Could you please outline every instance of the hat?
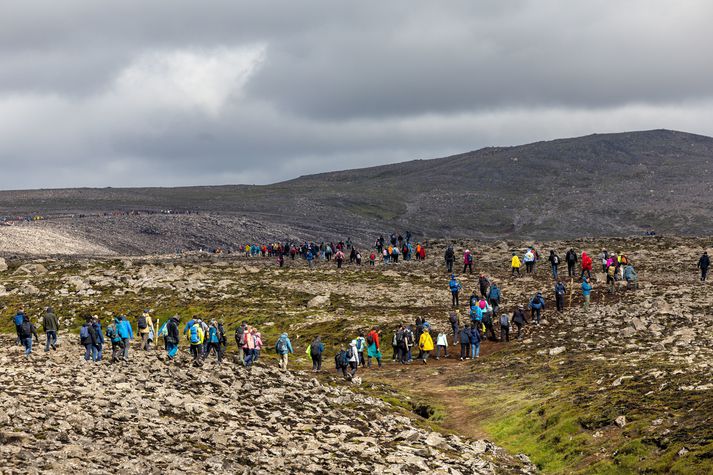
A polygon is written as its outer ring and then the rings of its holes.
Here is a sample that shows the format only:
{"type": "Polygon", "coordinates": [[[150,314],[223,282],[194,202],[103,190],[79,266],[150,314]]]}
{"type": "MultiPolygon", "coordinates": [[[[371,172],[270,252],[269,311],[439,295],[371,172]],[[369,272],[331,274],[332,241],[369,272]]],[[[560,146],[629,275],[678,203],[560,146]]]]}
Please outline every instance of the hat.
{"type": "Polygon", "coordinates": [[[486,302],[483,300],[482,299],[479,303],[479,307],[482,309],[484,309],[486,305],[486,302]]]}

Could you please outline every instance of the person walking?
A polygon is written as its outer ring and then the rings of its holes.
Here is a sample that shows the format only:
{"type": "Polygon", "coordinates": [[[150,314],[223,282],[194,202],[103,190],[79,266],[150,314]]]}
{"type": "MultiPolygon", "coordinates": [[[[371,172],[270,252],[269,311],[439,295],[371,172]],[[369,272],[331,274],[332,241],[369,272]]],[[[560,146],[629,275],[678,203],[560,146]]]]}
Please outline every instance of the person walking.
{"type": "Polygon", "coordinates": [[[571,248],[567,252],[565,256],[568,268],[568,277],[574,277],[575,273],[575,266],[578,260],[576,252],[571,248]]]}
{"type": "Polygon", "coordinates": [[[216,360],[218,364],[222,363],[221,336],[217,321],[216,320],[212,320],[209,327],[208,334],[208,351],[206,357],[210,356],[211,351],[214,351],[216,356],[216,360]]]}
{"type": "Polygon", "coordinates": [[[511,322],[515,324],[517,328],[517,333],[516,337],[518,340],[521,339],[522,333],[522,328],[524,324],[528,323],[525,316],[524,309],[523,305],[518,305],[518,307],[513,313],[511,320],[511,322]]]}
{"type": "Polygon", "coordinates": [[[424,328],[423,332],[419,339],[419,347],[421,355],[420,356],[423,364],[427,364],[427,360],[431,352],[434,348],[434,344],[428,328],[424,328]]]}
{"type": "Polygon", "coordinates": [[[557,253],[553,250],[550,251],[549,261],[551,265],[552,275],[554,280],[557,281],[558,277],[559,255],[558,257],[557,253]]]}
{"type": "Polygon", "coordinates": [[[442,351],[445,358],[449,357],[448,356],[447,348],[448,346],[448,341],[447,336],[445,332],[439,332],[437,336],[437,342],[436,340],[437,350],[435,358],[437,360],[439,360],[442,351]]]}
{"type": "Polygon", "coordinates": [[[316,373],[321,371],[322,361],[322,356],[325,348],[319,335],[311,342],[309,349],[310,356],[312,361],[312,370],[316,373]]]}
{"type": "Polygon", "coordinates": [[[80,342],[85,348],[84,361],[97,361],[97,339],[96,332],[92,325],[92,316],[85,316],[85,322],[80,330],[80,342]]]}
{"type": "Polygon", "coordinates": [[[562,281],[558,280],[554,287],[554,290],[556,302],[556,307],[558,312],[563,312],[564,306],[564,299],[566,292],[566,288],[562,281]]]}
{"type": "Polygon", "coordinates": [[[511,266],[512,272],[511,270],[511,275],[515,275],[516,272],[518,276],[522,275],[520,273],[521,262],[519,258],[516,253],[512,253],[511,266]]]}
{"type": "Polygon", "coordinates": [[[470,338],[471,350],[471,359],[479,358],[480,345],[482,337],[480,331],[479,325],[473,325],[471,328],[470,338]]]}
{"type": "Polygon", "coordinates": [[[507,313],[503,313],[500,317],[499,321],[500,325],[500,342],[509,342],[509,332],[510,326],[508,317],[507,313]]]}
{"type": "Polygon", "coordinates": [[[13,322],[15,326],[17,338],[16,340],[16,344],[21,346],[23,345],[21,327],[23,323],[25,316],[24,309],[19,309],[13,318],[13,322]]]}
{"type": "Polygon", "coordinates": [[[365,361],[364,352],[367,346],[363,331],[360,331],[357,337],[354,341],[356,342],[356,348],[358,359],[359,364],[364,367],[366,363],[365,361]]]}
{"type": "Polygon", "coordinates": [[[187,336],[190,346],[190,352],[193,359],[192,361],[194,365],[199,365],[203,354],[203,346],[205,335],[200,320],[194,319],[193,323],[189,329],[187,336]]]}
{"type": "Polygon", "coordinates": [[[471,334],[470,325],[466,324],[463,328],[460,333],[461,355],[460,360],[462,361],[468,359],[470,346],[471,334]]]}
{"type": "Polygon", "coordinates": [[[46,339],[45,352],[49,352],[51,347],[52,350],[56,350],[57,338],[57,333],[59,326],[59,322],[51,307],[47,307],[45,313],[43,317],[43,329],[46,335],[46,339]]]}
{"type": "Polygon", "coordinates": [[[454,274],[452,274],[449,283],[449,288],[452,295],[452,305],[454,308],[459,306],[459,293],[462,288],[461,283],[456,279],[454,274]]]}
{"type": "Polygon", "coordinates": [[[586,272],[588,278],[591,279],[591,274],[593,262],[590,256],[588,256],[586,252],[582,252],[581,261],[581,271],[580,280],[584,280],[583,279],[586,272]]]}
{"type": "Polygon", "coordinates": [[[150,348],[150,334],[153,329],[153,322],[148,309],[145,309],[141,315],[137,319],[137,325],[138,333],[141,338],[141,342],[140,349],[147,352],[150,348]]]}
{"type": "Polygon", "coordinates": [[[180,316],[175,315],[169,319],[166,325],[166,334],[164,338],[165,347],[167,354],[169,360],[173,360],[178,351],[179,338],[180,338],[179,332],[180,316]]]}
{"type": "Polygon", "coordinates": [[[238,358],[240,363],[244,365],[245,360],[245,356],[243,346],[244,346],[247,327],[247,323],[242,321],[242,324],[237,327],[235,331],[235,339],[238,350],[238,358]]]}
{"type": "Polygon", "coordinates": [[[453,270],[453,266],[455,259],[455,254],[453,248],[449,245],[444,254],[444,259],[446,264],[447,272],[452,274],[453,270]]]}
{"type": "Polygon", "coordinates": [[[112,322],[108,325],[105,333],[107,338],[109,339],[112,346],[112,353],[111,362],[116,363],[120,361],[123,350],[123,343],[120,335],[118,329],[120,322],[119,316],[116,316],[112,322]]]}
{"type": "Polygon", "coordinates": [[[38,342],[39,338],[37,334],[35,326],[31,322],[29,318],[23,312],[22,317],[23,319],[18,332],[19,337],[23,346],[24,346],[25,350],[24,354],[25,358],[31,358],[32,349],[33,343],[33,335],[36,342],[38,342]]]}
{"type": "Polygon", "coordinates": [[[533,249],[528,248],[525,253],[523,261],[524,260],[526,268],[526,273],[533,273],[534,271],[535,255],[532,250],[533,249]]]}
{"type": "Polygon", "coordinates": [[[491,283],[489,279],[482,272],[479,276],[478,281],[480,293],[481,297],[484,298],[488,295],[488,291],[491,285],[491,283]]]}
{"type": "Polygon", "coordinates": [[[276,353],[278,354],[280,359],[279,366],[281,370],[286,371],[288,367],[289,354],[294,352],[291,342],[286,332],[281,334],[276,343],[275,346],[276,353]]]}
{"type": "Polygon", "coordinates": [[[530,300],[529,306],[531,310],[531,318],[536,325],[540,324],[541,315],[541,311],[545,309],[545,302],[541,292],[537,292],[535,296],[530,300]]]}
{"type": "Polygon", "coordinates": [[[121,339],[122,343],[122,358],[124,361],[128,361],[129,355],[129,351],[130,341],[134,336],[132,327],[125,315],[119,315],[117,324],[116,329],[118,334],[121,339]]]}
{"type": "Polygon", "coordinates": [[[497,315],[501,300],[502,296],[501,292],[499,288],[495,282],[491,282],[489,290],[487,296],[487,302],[492,306],[494,315],[497,315]]]}
{"type": "Polygon", "coordinates": [[[473,257],[470,251],[471,250],[466,249],[464,253],[463,260],[464,265],[463,267],[463,271],[461,272],[465,273],[467,268],[468,269],[470,274],[474,273],[473,272],[473,257]]]}
{"type": "Polygon", "coordinates": [[[451,311],[449,314],[449,320],[453,334],[453,344],[457,344],[459,335],[459,317],[457,311],[451,311]]]}
{"type": "Polygon", "coordinates": [[[708,270],[710,266],[710,258],[705,250],[699,259],[697,267],[699,270],[700,268],[701,276],[700,280],[703,282],[706,281],[707,275],[708,270]]]}
{"type": "Polygon", "coordinates": [[[97,343],[96,344],[97,354],[96,361],[102,361],[103,357],[103,346],[105,342],[103,331],[98,315],[92,316],[92,326],[95,330],[97,343]]]}
{"type": "Polygon", "coordinates": [[[585,312],[588,311],[590,303],[591,296],[591,292],[594,286],[590,282],[590,278],[585,278],[581,286],[583,298],[584,298],[584,304],[583,304],[585,312]]]}
{"type": "Polygon", "coordinates": [[[379,331],[379,327],[375,326],[366,336],[367,350],[367,366],[371,368],[371,359],[375,358],[377,362],[379,368],[381,368],[382,364],[381,360],[382,356],[380,349],[379,331]]]}

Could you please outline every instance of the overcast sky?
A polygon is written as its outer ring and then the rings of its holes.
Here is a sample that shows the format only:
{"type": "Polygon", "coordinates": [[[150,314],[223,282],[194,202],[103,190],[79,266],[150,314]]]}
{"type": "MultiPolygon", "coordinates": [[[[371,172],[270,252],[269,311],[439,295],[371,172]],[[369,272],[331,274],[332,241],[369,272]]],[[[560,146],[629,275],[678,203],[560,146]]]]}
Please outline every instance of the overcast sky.
{"type": "Polygon", "coordinates": [[[713,3],[708,0],[622,0],[577,2],[570,0],[339,1],[139,0],[7,0],[0,3],[0,189],[77,186],[158,186],[241,183],[265,184],[311,173],[449,155],[492,145],[510,145],[590,133],[666,128],[713,135],[713,63],[711,59],[713,3]]]}

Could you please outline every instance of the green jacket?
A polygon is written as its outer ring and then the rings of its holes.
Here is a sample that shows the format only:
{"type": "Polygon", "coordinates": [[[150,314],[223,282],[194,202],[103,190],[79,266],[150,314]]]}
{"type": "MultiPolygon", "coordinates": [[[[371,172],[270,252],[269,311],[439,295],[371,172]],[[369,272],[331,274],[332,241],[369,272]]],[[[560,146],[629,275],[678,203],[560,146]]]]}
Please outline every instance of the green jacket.
{"type": "Polygon", "coordinates": [[[43,318],[43,327],[45,332],[50,331],[58,331],[59,323],[57,318],[55,314],[51,312],[47,312],[43,318]]]}

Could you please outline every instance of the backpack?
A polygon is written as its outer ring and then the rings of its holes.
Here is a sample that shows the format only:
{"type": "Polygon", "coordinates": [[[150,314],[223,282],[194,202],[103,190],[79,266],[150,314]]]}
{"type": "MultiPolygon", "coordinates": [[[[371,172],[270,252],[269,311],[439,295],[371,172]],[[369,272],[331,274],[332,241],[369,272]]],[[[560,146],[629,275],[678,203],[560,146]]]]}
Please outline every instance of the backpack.
{"type": "Polygon", "coordinates": [[[490,292],[490,299],[499,300],[500,298],[500,292],[499,288],[494,286],[495,287],[491,287],[490,292]]]}
{"type": "Polygon", "coordinates": [[[14,323],[17,327],[18,326],[22,325],[23,321],[23,315],[21,314],[17,314],[14,318],[14,323]]]}
{"type": "Polygon", "coordinates": [[[287,352],[287,345],[284,339],[285,338],[280,337],[277,342],[276,347],[277,351],[279,354],[283,354],[287,352]]]}
{"type": "Polygon", "coordinates": [[[467,258],[467,262],[468,264],[472,264],[473,263],[473,259],[472,254],[468,254],[467,258]]]}
{"type": "Polygon", "coordinates": [[[335,365],[337,369],[346,368],[349,364],[349,354],[344,350],[341,351],[335,355],[335,365]]]}
{"type": "Polygon", "coordinates": [[[560,264],[559,263],[559,258],[556,254],[553,259],[553,263],[556,265],[560,264]]]}
{"type": "Polygon", "coordinates": [[[147,328],[147,322],[146,317],[142,315],[137,320],[137,325],[139,329],[143,329],[147,328]]]}
{"type": "Polygon", "coordinates": [[[192,344],[196,344],[200,343],[199,327],[198,324],[194,324],[190,329],[190,343],[192,344]]]}
{"type": "Polygon", "coordinates": [[[110,340],[112,342],[116,342],[120,340],[120,339],[117,333],[115,324],[109,324],[107,327],[106,331],[106,335],[110,340]]]}
{"type": "Polygon", "coordinates": [[[31,337],[32,335],[32,326],[30,322],[28,321],[24,321],[21,325],[21,333],[26,337],[31,337]]]}
{"type": "Polygon", "coordinates": [[[160,328],[158,332],[158,336],[160,337],[164,337],[168,335],[167,326],[169,322],[168,319],[160,328]]]}
{"type": "Polygon", "coordinates": [[[500,323],[501,327],[508,327],[509,325],[508,317],[506,314],[502,314],[500,318],[500,323]]]}
{"type": "Polygon", "coordinates": [[[374,342],[373,336],[371,333],[366,336],[366,341],[369,346],[370,346],[375,343],[374,342]]]}
{"type": "MultiPolygon", "coordinates": [[[[80,332],[79,334],[81,341],[90,337],[87,324],[85,325],[80,328],[80,332]]],[[[24,329],[24,324],[23,326],[23,331],[24,329]]]]}

